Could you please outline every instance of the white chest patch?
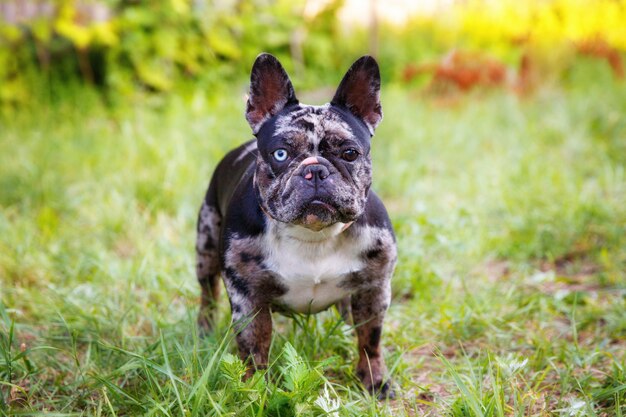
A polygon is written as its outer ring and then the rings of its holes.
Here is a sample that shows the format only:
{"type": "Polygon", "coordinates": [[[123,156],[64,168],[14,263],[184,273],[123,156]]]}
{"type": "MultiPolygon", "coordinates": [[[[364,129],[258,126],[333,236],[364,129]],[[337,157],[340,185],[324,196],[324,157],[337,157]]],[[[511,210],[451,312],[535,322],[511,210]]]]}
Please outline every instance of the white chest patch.
{"type": "Polygon", "coordinates": [[[268,233],[266,245],[268,256],[266,260],[267,267],[280,277],[283,283],[288,289],[287,293],[280,297],[277,301],[294,311],[301,313],[316,313],[337,302],[350,293],[347,289],[338,286],[350,273],[358,271],[364,267],[361,255],[364,245],[360,240],[339,234],[329,239],[321,241],[303,241],[287,234],[268,233]]]}

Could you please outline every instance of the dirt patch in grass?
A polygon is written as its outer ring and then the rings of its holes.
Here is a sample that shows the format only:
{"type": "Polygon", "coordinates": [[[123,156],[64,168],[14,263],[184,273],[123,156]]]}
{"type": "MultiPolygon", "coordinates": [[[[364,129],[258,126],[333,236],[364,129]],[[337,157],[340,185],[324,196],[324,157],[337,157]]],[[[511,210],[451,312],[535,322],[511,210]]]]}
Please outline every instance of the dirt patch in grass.
{"type": "Polygon", "coordinates": [[[459,351],[449,347],[442,347],[440,348],[433,343],[427,343],[409,351],[404,354],[405,361],[412,364],[419,364],[412,379],[413,387],[400,395],[403,399],[397,401],[403,401],[407,410],[413,408],[420,416],[431,415],[438,415],[434,411],[444,398],[450,398],[454,389],[453,385],[444,382],[442,377],[446,372],[445,367],[437,355],[440,354],[449,359],[455,357],[459,351]]]}
{"type": "Polygon", "coordinates": [[[498,282],[508,277],[511,273],[511,266],[509,261],[497,259],[491,259],[473,269],[471,273],[472,275],[481,276],[485,277],[489,282],[493,283],[498,282]]]}

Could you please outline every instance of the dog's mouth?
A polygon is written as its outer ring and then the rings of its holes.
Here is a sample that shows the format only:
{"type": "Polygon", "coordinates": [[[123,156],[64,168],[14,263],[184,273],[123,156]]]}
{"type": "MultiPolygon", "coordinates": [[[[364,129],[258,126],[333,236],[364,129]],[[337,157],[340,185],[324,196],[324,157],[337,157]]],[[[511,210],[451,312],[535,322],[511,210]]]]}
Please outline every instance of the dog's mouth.
{"type": "Polygon", "coordinates": [[[335,223],[338,221],[338,209],[330,203],[320,199],[314,199],[304,206],[301,219],[302,226],[315,231],[318,231],[335,223]]]}
{"type": "Polygon", "coordinates": [[[314,211],[324,210],[329,212],[332,214],[336,214],[338,210],[335,207],[328,203],[319,199],[313,199],[308,205],[307,209],[314,211]]]}

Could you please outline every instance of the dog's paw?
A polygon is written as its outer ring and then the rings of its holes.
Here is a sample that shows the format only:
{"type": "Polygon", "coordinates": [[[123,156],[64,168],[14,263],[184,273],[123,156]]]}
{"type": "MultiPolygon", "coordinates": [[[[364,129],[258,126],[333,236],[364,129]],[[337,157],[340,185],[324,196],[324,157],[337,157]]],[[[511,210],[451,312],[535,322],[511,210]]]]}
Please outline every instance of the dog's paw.
{"type": "Polygon", "coordinates": [[[382,401],[387,400],[391,400],[396,398],[396,395],[392,385],[391,381],[387,380],[388,381],[380,381],[376,383],[366,386],[367,391],[373,396],[375,396],[378,400],[382,401]]]}
{"type": "Polygon", "coordinates": [[[396,395],[393,389],[391,380],[385,380],[380,376],[372,378],[372,374],[368,372],[357,372],[358,377],[362,382],[365,388],[371,395],[376,397],[378,400],[395,399],[396,395]]]}

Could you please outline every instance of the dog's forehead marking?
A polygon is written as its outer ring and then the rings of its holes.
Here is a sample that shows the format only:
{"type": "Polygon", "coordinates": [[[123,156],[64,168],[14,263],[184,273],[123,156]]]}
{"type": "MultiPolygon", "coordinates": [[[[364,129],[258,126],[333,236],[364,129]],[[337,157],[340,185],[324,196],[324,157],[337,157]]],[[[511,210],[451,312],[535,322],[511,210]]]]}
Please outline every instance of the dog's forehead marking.
{"type": "Polygon", "coordinates": [[[280,117],[276,124],[275,135],[279,136],[295,138],[305,138],[308,143],[312,144],[316,152],[321,140],[325,138],[334,138],[347,139],[353,136],[353,132],[349,125],[336,113],[330,110],[330,104],[319,106],[315,106],[307,105],[296,111],[287,114],[280,117]]]}

